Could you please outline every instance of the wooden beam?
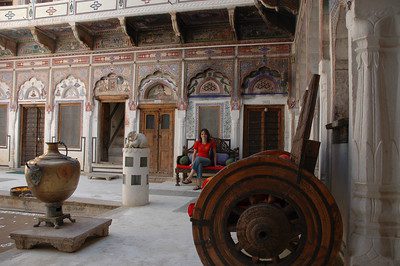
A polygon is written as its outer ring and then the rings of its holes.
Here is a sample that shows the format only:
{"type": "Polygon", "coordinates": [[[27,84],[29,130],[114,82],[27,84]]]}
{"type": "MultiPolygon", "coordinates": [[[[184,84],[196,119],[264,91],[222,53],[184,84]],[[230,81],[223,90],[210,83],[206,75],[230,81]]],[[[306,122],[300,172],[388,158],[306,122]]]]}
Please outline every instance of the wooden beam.
{"type": "Polygon", "coordinates": [[[131,45],[134,46],[135,46],[135,42],[133,38],[130,36],[128,32],[131,30],[127,28],[130,27],[132,27],[126,22],[126,18],[124,17],[119,17],[118,20],[119,18],[121,28],[123,32],[129,39],[131,45]]]}
{"type": "Polygon", "coordinates": [[[43,48],[48,50],[52,53],[54,53],[56,49],[57,43],[56,41],[57,37],[52,34],[41,29],[37,27],[31,27],[30,30],[33,37],[36,42],[43,48]]]}
{"type": "Polygon", "coordinates": [[[234,35],[235,40],[237,41],[238,40],[237,29],[236,31],[235,14],[235,8],[230,8],[228,9],[229,21],[230,25],[232,29],[232,31],[234,35]]]}
{"type": "Polygon", "coordinates": [[[70,23],[71,28],[76,39],[79,43],[91,50],[95,49],[94,48],[95,38],[94,34],[91,33],[91,31],[82,25],[74,22],[70,22],[69,25],[70,23]]]}
{"type": "Polygon", "coordinates": [[[16,56],[17,54],[17,42],[10,38],[1,34],[0,35],[0,49],[3,50],[9,50],[12,54],[12,55],[16,56]]]}

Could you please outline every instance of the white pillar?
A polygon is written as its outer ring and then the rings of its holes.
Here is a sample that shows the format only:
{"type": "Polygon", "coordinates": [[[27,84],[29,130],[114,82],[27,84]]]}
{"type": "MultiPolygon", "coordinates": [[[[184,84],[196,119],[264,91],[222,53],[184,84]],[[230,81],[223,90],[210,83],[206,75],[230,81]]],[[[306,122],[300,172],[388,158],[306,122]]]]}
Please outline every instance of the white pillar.
{"type": "Polygon", "coordinates": [[[400,132],[400,112],[399,108],[400,94],[400,85],[398,81],[400,50],[399,40],[400,34],[399,24],[400,2],[396,0],[367,1],[354,0],[352,10],[347,13],[347,26],[354,46],[348,59],[356,59],[351,65],[350,104],[349,142],[350,148],[349,156],[350,174],[352,181],[351,201],[350,236],[350,265],[400,265],[400,169],[399,156],[400,132]]]}
{"type": "Polygon", "coordinates": [[[9,113],[9,117],[8,115],[9,120],[8,135],[10,135],[10,146],[8,147],[10,150],[9,167],[14,168],[18,167],[17,166],[17,162],[16,158],[18,155],[16,144],[17,142],[16,136],[18,135],[18,130],[15,130],[15,129],[17,114],[16,110],[10,110],[9,113]]]}
{"type": "Polygon", "coordinates": [[[123,173],[122,198],[122,204],[129,207],[145,205],[149,203],[149,170],[150,148],[123,148],[123,173]]]}
{"type": "MultiPolygon", "coordinates": [[[[180,110],[176,109],[175,112],[175,133],[174,144],[175,142],[174,148],[174,157],[172,158],[177,158],[177,156],[182,155],[183,146],[185,145],[186,137],[185,132],[185,128],[186,110],[180,110]]],[[[176,160],[174,160],[174,169],[176,166],[176,160]]]]}
{"type": "Polygon", "coordinates": [[[231,110],[231,148],[234,148],[239,147],[239,131],[238,133],[239,128],[238,127],[240,115],[240,110],[231,110]]]}
{"type": "Polygon", "coordinates": [[[84,155],[83,155],[85,159],[84,166],[84,171],[87,173],[91,172],[91,168],[93,156],[92,129],[92,122],[91,124],[93,111],[90,109],[86,109],[86,107],[84,107],[84,115],[83,128],[86,129],[82,136],[85,138],[85,146],[84,155]]]}

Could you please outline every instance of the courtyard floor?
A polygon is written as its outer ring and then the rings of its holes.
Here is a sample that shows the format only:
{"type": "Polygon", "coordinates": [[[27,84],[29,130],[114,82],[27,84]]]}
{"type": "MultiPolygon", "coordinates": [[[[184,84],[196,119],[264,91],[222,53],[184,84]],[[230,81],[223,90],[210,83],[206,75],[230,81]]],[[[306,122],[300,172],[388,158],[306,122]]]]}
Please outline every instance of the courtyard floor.
{"type": "MultiPolygon", "coordinates": [[[[16,249],[12,239],[0,239],[0,244],[4,246],[4,250],[0,254],[0,265],[115,265],[202,265],[195,249],[192,236],[191,225],[186,210],[189,203],[194,201],[200,192],[192,191],[192,186],[184,186],[176,187],[171,177],[170,181],[159,183],[150,183],[150,204],[140,207],[119,207],[97,217],[112,218],[109,235],[102,238],[88,239],[81,249],[73,253],[67,253],[61,252],[51,247],[40,247],[29,250],[22,250],[16,249]]],[[[78,187],[70,200],[80,201],[79,200],[103,203],[105,202],[116,205],[121,204],[122,184],[122,179],[114,179],[109,181],[101,179],[88,179],[84,176],[81,176],[78,187]]],[[[10,228],[32,226],[34,219],[30,216],[19,217],[18,213],[10,213],[10,209],[4,210],[0,200],[0,226],[0,235],[10,228]]],[[[0,192],[4,195],[9,193],[10,188],[17,186],[23,186],[27,184],[24,175],[19,173],[13,173],[8,169],[0,169],[0,192]]]]}

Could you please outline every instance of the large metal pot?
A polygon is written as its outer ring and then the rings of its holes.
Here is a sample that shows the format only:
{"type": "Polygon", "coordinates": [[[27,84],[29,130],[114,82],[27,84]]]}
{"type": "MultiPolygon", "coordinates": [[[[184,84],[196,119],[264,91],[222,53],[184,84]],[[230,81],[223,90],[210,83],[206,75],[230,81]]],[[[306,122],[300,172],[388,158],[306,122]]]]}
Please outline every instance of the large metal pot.
{"type": "Polygon", "coordinates": [[[47,142],[48,148],[46,153],[31,160],[26,163],[25,171],[25,175],[28,185],[32,191],[34,196],[45,203],[62,202],[70,197],[77,187],[80,175],[80,165],[79,161],[68,156],[60,153],[57,146],[64,143],[58,142],[47,142]]]}
{"type": "Polygon", "coordinates": [[[57,228],[63,224],[63,219],[68,218],[73,222],[74,220],[70,218],[70,214],[62,214],[62,203],[71,196],[77,187],[80,175],[80,165],[79,161],[68,156],[68,150],[65,144],[61,142],[47,142],[48,148],[46,153],[31,160],[26,163],[25,172],[25,176],[27,183],[33,194],[35,196],[41,201],[46,203],[46,218],[39,218],[39,223],[34,226],[39,226],[40,222],[43,221],[49,226],[53,226],[57,228]],[[66,155],[61,154],[58,150],[58,144],[64,145],[66,149],[66,155]]]}

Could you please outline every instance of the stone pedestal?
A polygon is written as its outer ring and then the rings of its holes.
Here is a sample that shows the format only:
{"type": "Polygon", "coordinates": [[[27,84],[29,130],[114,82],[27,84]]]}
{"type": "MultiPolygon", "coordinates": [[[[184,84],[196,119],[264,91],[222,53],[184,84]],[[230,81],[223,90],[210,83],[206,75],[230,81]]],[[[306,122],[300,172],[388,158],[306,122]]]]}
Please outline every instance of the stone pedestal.
{"type": "Polygon", "coordinates": [[[150,152],[149,148],[124,148],[123,151],[123,173],[122,200],[122,204],[125,206],[140,206],[145,205],[149,203],[149,167],[148,169],[150,152]]]}
{"type": "Polygon", "coordinates": [[[109,227],[112,221],[111,219],[88,218],[82,217],[78,217],[75,223],[65,223],[63,227],[56,229],[52,227],[37,227],[30,229],[21,230],[15,231],[10,234],[10,238],[15,240],[16,246],[19,249],[30,249],[40,244],[48,244],[61,251],[68,252],[73,252],[79,249],[88,237],[95,236],[107,236],[109,232],[109,227]]]}

